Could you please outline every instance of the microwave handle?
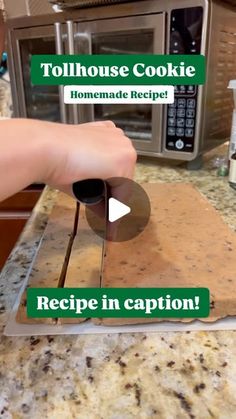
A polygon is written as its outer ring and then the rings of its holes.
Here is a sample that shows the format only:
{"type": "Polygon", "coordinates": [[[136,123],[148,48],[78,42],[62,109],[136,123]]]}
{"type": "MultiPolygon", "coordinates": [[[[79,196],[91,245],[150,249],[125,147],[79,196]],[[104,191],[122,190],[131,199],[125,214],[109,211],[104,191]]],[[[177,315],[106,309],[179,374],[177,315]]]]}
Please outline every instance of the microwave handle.
{"type": "MultiPolygon", "coordinates": [[[[74,38],[73,21],[67,21],[66,23],[67,27],[68,43],[68,51],[69,55],[73,55],[75,53],[74,46],[74,38]]],[[[76,104],[72,104],[71,107],[72,107],[73,121],[74,124],[78,124],[79,123],[78,118],[78,105],[76,104]]]]}
{"type": "MultiPolygon", "coordinates": [[[[62,55],[64,51],[63,51],[62,32],[61,27],[61,23],[56,22],[54,25],[55,31],[56,48],[56,52],[58,55],[62,55]]],[[[59,85],[59,97],[60,107],[61,121],[62,123],[66,123],[67,122],[66,111],[66,106],[64,102],[64,87],[61,85],[59,85]]]]}
{"type": "MultiPolygon", "coordinates": [[[[81,55],[85,54],[92,55],[92,46],[91,33],[88,31],[84,31],[80,32],[80,30],[78,30],[74,35],[74,46],[76,46],[76,51],[75,49],[76,54],[81,55]]],[[[94,121],[94,105],[90,104],[85,104],[87,105],[79,105],[80,114],[81,118],[81,122],[87,122],[94,121]]],[[[78,24],[77,28],[80,29],[80,24],[78,24]]]]}

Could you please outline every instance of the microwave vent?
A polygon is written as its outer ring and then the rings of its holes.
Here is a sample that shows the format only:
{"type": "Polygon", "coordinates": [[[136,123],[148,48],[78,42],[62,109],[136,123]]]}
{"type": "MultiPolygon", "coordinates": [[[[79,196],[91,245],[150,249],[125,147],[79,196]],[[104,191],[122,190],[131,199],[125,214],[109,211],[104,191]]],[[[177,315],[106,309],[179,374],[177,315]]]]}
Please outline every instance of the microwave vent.
{"type": "Polygon", "coordinates": [[[134,0],[49,0],[51,4],[57,5],[63,9],[70,8],[79,8],[88,7],[99,6],[112,4],[129,2],[136,1],[134,0]]]}
{"type": "MultiPolygon", "coordinates": [[[[73,8],[73,7],[77,8],[90,7],[102,5],[106,5],[118,3],[122,3],[136,1],[138,0],[50,0],[48,1],[52,4],[57,5],[63,9],[69,8],[73,8]]],[[[220,0],[221,3],[225,3],[225,5],[232,6],[230,7],[236,8],[236,0],[220,0]]]]}
{"type": "Polygon", "coordinates": [[[213,82],[212,100],[211,102],[213,110],[211,114],[212,115],[210,123],[212,127],[211,136],[215,138],[223,135],[229,129],[233,106],[232,93],[227,87],[230,79],[234,79],[236,72],[236,28],[230,28],[225,26],[220,28],[219,36],[218,51],[216,51],[215,60],[216,69],[214,83],[213,82]]]}

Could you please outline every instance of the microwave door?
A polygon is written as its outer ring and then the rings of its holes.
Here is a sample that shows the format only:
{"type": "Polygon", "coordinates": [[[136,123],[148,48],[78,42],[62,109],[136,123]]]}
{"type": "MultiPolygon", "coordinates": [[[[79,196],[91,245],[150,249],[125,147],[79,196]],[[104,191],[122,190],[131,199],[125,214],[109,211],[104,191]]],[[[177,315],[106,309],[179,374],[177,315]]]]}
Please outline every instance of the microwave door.
{"type": "MultiPolygon", "coordinates": [[[[165,15],[161,13],[156,15],[130,17],[126,18],[103,19],[86,23],[78,23],[75,35],[75,53],[80,54],[109,54],[113,55],[120,54],[164,54],[165,50],[164,32],[165,30],[165,15]]],[[[134,145],[138,151],[152,151],[157,153],[161,153],[162,139],[162,111],[163,105],[139,104],[100,104],[98,105],[79,105],[78,107],[80,118],[80,122],[85,122],[95,120],[111,120],[118,126],[123,129],[128,137],[132,139],[134,145]]]]}
{"type": "MultiPolygon", "coordinates": [[[[62,113],[59,91],[59,86],[36,86],[31,83],[30,70],[30,64],[31,56],[35,54],[56,54],[55,30],[53,25],[38,27],[20,29],[15,31],[14,38],[13,59],[15,63],[12,86],[18,89],[11,96],[18,96],[18,101],[14,109],[15,116],[51,121],[56,122],[60,122],[62,113]]],[[[65,29],[65,25],[62,25],[62,42],[63,48],[66,52],[67,38],[65,29]]],[[[68,121],[69,116],[65,117],[68,121]]]]}

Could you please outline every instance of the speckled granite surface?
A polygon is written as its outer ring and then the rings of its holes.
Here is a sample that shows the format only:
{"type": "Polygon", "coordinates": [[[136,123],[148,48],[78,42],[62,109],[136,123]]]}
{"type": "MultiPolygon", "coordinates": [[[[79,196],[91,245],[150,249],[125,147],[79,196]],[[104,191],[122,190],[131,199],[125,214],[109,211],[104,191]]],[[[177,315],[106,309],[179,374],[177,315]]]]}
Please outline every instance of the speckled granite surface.
{"type": "Polygon", "coordinates": [[[10,118],[12,115],[12,103],[11,90],[10,86],[8,73],[4,75],[4,79],[0,78],[0,119],[3,118],[10,118]]]}
{"type": "MultiPolygon", "coordinates": [[[[236,332],[210,332],[119,334],[88,336],[55,336],[23,338],[8,338],[1,335],[8,315],[28,268],[43,230],[56,195],[55,191],[46,190],[23,234],[1,274],[0,283],[0,418],[40,418],[112,419],[154,418],[161,419],[209,418],[232,419],[236,417],[236,332]]],[[[137,163],[136,180],[140,182],[190,182],[195,184],[220,212],[229,225],[236,231],[236,192],[228,187],[227,179],[217,177],[213,162],[214,157],[226,154],[223,147],[208,154],[203,169],[197,172],[188,172],[182,167],[168,167],[163,164],[156,164],[146,161],[137,163]]]]}

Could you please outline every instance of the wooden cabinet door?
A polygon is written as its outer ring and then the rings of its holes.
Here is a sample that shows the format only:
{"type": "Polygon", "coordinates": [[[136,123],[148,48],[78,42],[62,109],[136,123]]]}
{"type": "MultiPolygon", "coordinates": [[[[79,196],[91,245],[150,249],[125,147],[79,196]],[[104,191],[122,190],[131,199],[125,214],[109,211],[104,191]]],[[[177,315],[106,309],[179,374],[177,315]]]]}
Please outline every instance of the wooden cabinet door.
{"type": "Polygon", "coordinates": [[[1,270],[3,266],[11,251],[16,243],[18,238],[24,227],[28,218],[11,219],[7,218],[0,218],[0,268],[1,270]]]}
{"type": "Polygon", "coordinates": [[[26,190],[20,192],[5,200],[0,203],[0,271],[3,266],[11,251],[15,245],[26,223],[29,218],[34,207],[42,191],[42,189],[27,188],[26,190]]]}
{"type": "Polygon", "coordinates": [[[0,216],[1,218],[1,213],[2,211],[13,212],[18,212],[27,211],[31,212],[36,203],[39,198],[41,191],[35,190],[24,190],[1,202],[0,203],[0,216]]]}

